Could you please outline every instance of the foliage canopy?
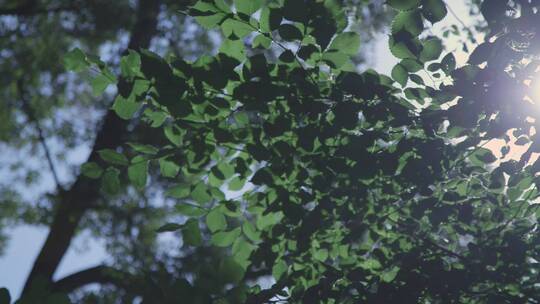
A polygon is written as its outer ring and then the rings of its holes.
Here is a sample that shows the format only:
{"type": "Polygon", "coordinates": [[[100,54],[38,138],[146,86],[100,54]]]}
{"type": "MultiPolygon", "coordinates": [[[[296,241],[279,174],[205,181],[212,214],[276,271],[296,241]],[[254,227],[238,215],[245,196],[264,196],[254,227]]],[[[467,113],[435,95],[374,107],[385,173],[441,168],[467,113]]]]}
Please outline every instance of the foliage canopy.
{"type": "MultiPolygon", "coordinates": [[[[458,67],[453,53],[444,53],[444,41],[425,32],[430,25],[443,19],[449,10],[442,0],[387,1],[395,13],[388,45],[393,55],[400,59],[389,77],[370,70],[358,73],[351,59],[361,45],[358,34],[348,30],[347,16],[338,0],[271,1],[235,0],[232,6],[222,0],[199,0],[186,13],[207,29],[220,29],[224,38],[216,55],[203,55],[192,61],[174,56],[161,56],[148,50],[132,50],[121,59],[121,75],[116,78],[102,61],[74,48],[64,59],[67,68],[79,72],[92,67],[102,72],[91,84],[97,94],[108,85],[117,83],[119,94],[111,107],[120,118],[138,120],[162,131],[169,143],[158,146],[143,141],[126,143],[122,150],[104,149],[98,152],[102,162],[87,162],[82,169],[86,178],[100,180],[106,193],[114,197],[126,180],[138,189],[146,188],[152,168],[171,183],[166,195],[177,200],[177,208],[185,216],[180,222],[164,223],[157,232],[180,231],[185,249],[194,250],[210,246],[223,248],[223,255],[213,265],[201,265],[190,280],[180,277],[172,288],[188,303],[536,303],[540,299],[538,257],[540,242],[537,230],[540,162],[531,157],[539,151],[535,86],[540,40],[535,36],[540,2],[484,0],[479,8],[487,23],[486,41],[476,47],[466,65],[458,67]],[[259,270],[271,276],[273,286],[264,290],[254,283],[252,274],[259,270]],[[519,160],[506,158],[511,145],[529,145],[519,160]],[[494,139],[504,140],[501,153],[484,147],[494,139]],[[253,50],[246,50],[244,42],[252,43],[253,50]]],[[[145,301],[151,303],[153,295],[142,292],[145,301]]]]}

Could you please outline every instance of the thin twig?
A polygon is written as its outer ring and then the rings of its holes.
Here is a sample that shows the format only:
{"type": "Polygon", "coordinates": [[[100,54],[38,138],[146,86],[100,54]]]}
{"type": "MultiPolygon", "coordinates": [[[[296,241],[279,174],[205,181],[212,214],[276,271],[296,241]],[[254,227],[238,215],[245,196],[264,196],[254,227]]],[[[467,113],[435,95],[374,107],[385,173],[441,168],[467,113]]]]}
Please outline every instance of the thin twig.
{"type": "Polygon", "coordinates": [[[425,73],[431,81],[432,83],[434,88],[436,88],[437,84],[436,82],[429,72],[424,68],[423,67],[422,71],[425,72],[425,73]]]}
{"type": "Polygon", "coordinates": [[[55,167],[53,161],[50,151],[47,145],[43,130],[29,102],[25,97],[24,89],[24,85],[22,79],[19,79],[17,83],[19,96],[22,103],[23,110],[31,121],[33,122],[36,128],[38,134],[38,138],[44,151],[50,170],[55,182],[58,189],[62,190],[63,188],[61,184],[55,167]]]}
{"type": "Polygon", "coordinates": [[[463,161],[465,160],[474,153],[478,151],[478,150],[482,148],[490,142],[491,142],[491,138],[490,140],[487,140],[482,144],[478,146],[477,146],[472,150],[467,153],[462,157],[456,161],[453,165],[453,169],[454,168],[458,165],[463,161]]]}
{"type": "Polygon", "coordinates": [[[460,22],[463,27],[467,30],[472,33],[472,32],[469,28],[461,19],[450,6],[448,3],[445,3],[446,6],[448,10],[458,22],[460,22]]]}

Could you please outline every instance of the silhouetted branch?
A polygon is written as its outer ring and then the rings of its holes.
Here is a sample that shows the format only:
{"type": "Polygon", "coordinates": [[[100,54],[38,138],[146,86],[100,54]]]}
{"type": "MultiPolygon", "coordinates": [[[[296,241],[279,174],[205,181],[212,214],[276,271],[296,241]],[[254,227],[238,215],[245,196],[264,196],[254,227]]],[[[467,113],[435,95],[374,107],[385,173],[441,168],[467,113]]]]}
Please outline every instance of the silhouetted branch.
{"type": "Polygon", "coordinates": [[[246,300],[246,304],[252,304],[271,303],[273,298],[277,296],[279,292],[281,292],[286,286],[287,285],[285,280],[281,280],[272,286],[271,288],[263,290],[256,294],[251,296],[246,300]]]}
{"type": "Polygon", "coordinates": [[[50,151],[47,145],[43,130],[30,104],[25,96],[23,80],[19,79],[17,83],[19,92],[20,99],[22,102],[22,106],[23,110],[26,114],[28,116],[29,120],[33,122],[36,128],[38,134],[38,138],[44,151],[51,173],[58,189],[63,190],[63,188],[60,182],[57,171],[54,164],[50,151]]]}
{"type": "Polygon", "coordinates": [[[118,270],[112,267],[100,265],[95,267],[89,268],[69,275],[55,282],[52,287],[53,291],[68,293],[85,286],[93,283],[106,284],[112,284],[122,289],[136,291],[138,286],[140,287],[139,280],[129,273],[118,270]]]}

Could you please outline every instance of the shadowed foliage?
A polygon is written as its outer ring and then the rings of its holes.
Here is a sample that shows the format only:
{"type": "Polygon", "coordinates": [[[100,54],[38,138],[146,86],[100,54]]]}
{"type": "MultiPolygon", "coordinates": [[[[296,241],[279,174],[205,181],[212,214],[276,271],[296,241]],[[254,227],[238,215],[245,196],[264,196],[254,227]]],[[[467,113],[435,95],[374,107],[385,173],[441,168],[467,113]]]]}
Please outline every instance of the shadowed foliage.
{"type": "MultiPolygon", "coordinates": [[[[477,11],[486,22],[472,28],[452,28],[453,34],[477,44],[465,64],[459,66],[454,53],[445,50],[445,39],[433,36],[430,29],[452,11],[443,0],[388,0],[386,16],[392,16],[388,48],[399,60],[388,77],[370,69],[360,71],[356,64],[362,41],[351,8],[376,9],[367,1],[353,2],[306,0],[200,0],[175,9],[204,28],[199,34],[219,33],[216,49],[191,56],[151,46],[151,39],[160,28],[160,13],[169,4],[140,0],[135,10],[127,50],[118,62],[108,62],[76,47],[61,57],[71,77],[91,73],[91,86],[96,96],[116,84],[115,97],[94,140],[92,151],[71,186],[58,184],[50,219],[50,232],[27,281],[20,303],[68,303],[77,299],[88,302],[211,303],[539,303],[537,211],[540,140],[536,132],[539,70],[538,1],[473,1],[472,12],[477,11]],[[110,244],[118,256],[112,265],[93,267],[55,281],[52,277],[84,217],[95,213],[94,223],[105,223],[128,233],[110,244]],[[175,232],[183,247],[177,255],[158,251],[157,234],[175,232]],[[116,287],[77,295],[72,291],[93,282],[116,287]],[[526,146],[522,155],[508,155],[515,146],[526,146]],[[114,214],[113,220],[98,211],[101,207],[114,214]],[[148,201],[159,198],[166,202],[158,207],[148,201]],[[117,218],[125,218],[125,224],[115,227],[117,218]]],[[[35,125],[44,151],[48,150],[37,115],[23,73],[11,87],[23,104],[22,111],[35,125]]],[[[21,15],[42,13],[40,6],[7,6],[21,15]]],[[[55,172],[54,163],[48,155],[50,171],[55,172]]],[[[53,10],[71,9],[60,5],[53,10]]],[[[9,297],[5,289],[0,296],[9,297]]]]}

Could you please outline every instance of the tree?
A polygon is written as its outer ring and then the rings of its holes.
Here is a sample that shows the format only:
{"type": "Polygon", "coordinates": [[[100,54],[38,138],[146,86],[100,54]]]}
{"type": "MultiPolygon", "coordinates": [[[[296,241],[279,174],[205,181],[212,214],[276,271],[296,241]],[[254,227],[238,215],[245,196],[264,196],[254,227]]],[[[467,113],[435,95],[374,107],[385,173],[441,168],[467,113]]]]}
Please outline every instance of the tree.
{"type": "MultiPolygon", "coordinates": [[[[24,156],[13,171],[24,176],[20,192],[11,187],[18,182],[6,178],[2,194],[2,221],[13,220],[51,226],[52,230],[28,280],[25,295],[37,279],[38,291],[30,301],[45,300],[44,291],[51,288],[65,293],[91,282],[116,283],[121,293],[125,288],[128,294],[112,295],[105,295],[103,301],[125,301],[139,294],[142,289],[127,288],[116,277],[139,277],[127,280],[137,282],[143,274],[164,284],[174,282],[178,276],[189,276],[190,265],[171,265],[175,257],[160,254],[156,240],[155,228],[165,219],[186,211],[173,209],[170,205],[155,207],[151,202],[169,182],[155,179],[156,171],[150,173],[148,188],[136,190],[125,183],[114,183],[115,170],[105,172],[106,180],[112,179],[113,183],[92,181],[79,176],[80,171],[93,176],[100,169],[90,164],[79,168],[77,163],[62,162],[83,144],[91,148],[90,160],[96,160],[97,151],[104,148],[116,149],[127,141],[146,141],[158,146],[165,144],[166,137],[157,129],[132,121],[128,123],[117,119],[114,112],[107,112],[115,93],[110,86],[124,63],[115,56],[127,47],[135,50],[148,47],[161,54],[171,53],[186,58],[196,56],[203,50],[213,48],[206,31],[198,29],[185,31],[196,38],[183,37],[180,30],[172,30],[168,22],[183,24],[185,28],[193,28],[191,19],[177,13],[184,9],[188,2],[125,1],[21,1],[2,4],[0,11],[3,58],[1,68],[7,76],[2,78],[3,90],[1,137],[6,148],[24,156]],[[59,280],[58,284],[51,282],[52,276],[76,233],[83,229],[91,229],[96,235],[107,237],[108,248],[114,259],[114,268],[98,266],[59,280]],[[101,63],[91,56],[103,73],[91,70],[78,74],[66,74],[61,62],[71,69],[78,70],[83,66],[76,66],[81,53],[65,53],[76,44],[88,54],[100,54],[109,59],[101,63]],[[37,182],[44,171],[51,174],[56,184],[37,203],[25,197],[26,188],[37,182]],[[34,166],[26,160],[35,154],[43,154],[43,166],[34,166]],[[103,97],[99,95],[109,86],[103,97]]],[[[187,251],[185,261],[211,262],[221,254],[220,250],[202,248],[191,257],[187,251]]]]}
{"type": "MultiPolygon", "coordinates": [[[[185,31],[195,37],[187,38],[172,30],[165,36],[166,26],[158,25],[158,14],[169,20],[184,20],[176,11],[189,3],[162,3],[158,1],[140,1],[136,7],[129,1],[116,1],[112,5],[106,1],[28,1],[7,4],[1,11],[3,60],[2,65],[3,77],[2,128],[2,142],[22,155],[28,148],[46,155],[45,169],[49,169],[57,184],[38,203],[32,201],[27,204],[12,187],[17,182],[12,180],[2,188],[2,217],[20,218],[26,222],[50,225],[52,229],[28,279],[27,286],[40,277],[50,281],[78,229],[92,229],[96,235],[115,235],[107,241],[109,249],[120,269],[123,261],[131,257],[131,271],[142,263],[140,256],[156,255],[154,229],[151,221],[145,219],[151,215],[155,218],[164,217],[168,207],[156,208],[140,202],[148,194],[126,192],[120,197],[104,197],[100,183],[78,178],[80,168],[71,169],[68,161],[61,163],[66,151],[71,152],[86,144],[95,150],[106,147],[114,148],[130,138],[153,136],[157,143],[163,138],[148,128],[127,133],[128,124],[123,122],[112,112],[100,117],[110,106],[111,96],[91,97],[92,90],[96,94],[105,89],[113,76],[115,60],[119,61],[112,50],[111,71],[105,76],[91,73],[80,78],[66,74],[62,62],[70,63],[70,57],[63,58],[68,48],[72,48],[75,43],[91,53],[98,53],[100,47],[131,48],[151,47],[157,50],[168,49],[150,44],[153,37],[166,39],[171,46],[195,39],[197,43],[188,50],[175,49],[176,53],[188,56],[209,45],[204,33],[197,31],[185,31]],[[139,240],[136,246],[131,246],[133,237],[139,240]],[[92,86],[84,85],[90,76],[92,86]],[[117,11],[125,12],[120,16],[115,16],[117,11]],[[100,129],[108,131],[96,134],[100,129]],[[144,252],[137,247],[146,248],[144,252]],[[132,255],[135,250],[139,256],[132,255]]],[[[29,185],[23,185],[23,193],[36,179],[37,171],[28,170],[26,159],[18,165],[26,176],[29,185]]],[[[97,156],[94,150],[90,158],[97,156]]]]}
{"type": "MultiPolygon", "coordinates": [[[[260,8],[251,2],[236,1],[236,14],[220,2],[199,2],[189,11],[207,28],[219,27],[229,39],[215,58],[203,57],[192,64],[176,59],[170,63],[149,52],[140,53],[140,77],[154,83],[148,94],[130,96],[170,115],[169,128],[176,128],[180,136],[170,138],[172,144],[193,149],[167,152],[180,163],[185,176],[194,175],[194,182],[178,186],[208,209],[204,220],[214,246],[231,247],[231,257],[223,258],[222,265],[238,283],[247,269],[271,268],[276,284],[267,290],[250,289],[245,295],[247,302],[259,303],[283,298],[291,302],[398,302],[432,302],[442,298],[449,302],[528,302],[537,298],[536,282],[534,220],[536,205],[529,203],[539,195],[534,184],[534,165],[526,167],[531,154],[536,151],[533,144],[518,163],[509,160],[490,168],[497,159],[484,145],[491,139],[503,137],[510,129],[526,143],[533,122],[524,100],[523,79],[508,73],[508,68],[517,69],[535,40],[523,35],[523,27],[534,14],[534,4],[485,2],[480,6],[494,38],[503,28],[508,34],[483,44],[471,56],[471,64],[457,69],[452,53],[439,60],[443,47],[436,37],[418,37],[424,29],[423,19],[436,23],[447,13],[443,1],[392,1],[388,4],[399,11],[393,22],[389,48],[402,62],[393,69],[392,76],[405,90],[396,89],[392,80],[372,71],[357,75],[346,60],[357,51],[358,38],[353,32],[345,32],[346,20],[331,2],[308,4],[290,1],[263,8],[257,21],[252,15],[260,8]],[[254,42],[267,47],[274,43],[284,49],[277,62],[270,62],[261,54],[244,57],[235,41],[257,31],[254,42]],[[452,85],[429,86],[413,74],[427,65],[435,78],[443,73],[454,81],[452,85]],[[227,200],[218,192],[224,183],[239,189],[247,179],[255,186],[236,200],[227,200]],[[282,41],[299,43],[299,52],[292,52],[282,41]],[[493,44],[505,49],[504,57],[489,51],[493,44]],[[506,13],[512,8],[523,12],[518,19],[506,13]],[[520,107],[509,107],[500,101],[520,102],[520,107]],[[405,87],[409,78],[421,86],[405,87]],[[295,23],[281,23],[283,18],[295,23]]],[[[183,238],[192,246],[200,245],[200,226],[194,217],[183,225],[167,224],[163,229],[182,229],[183,238]]],[[[238,296],[239,283],[228,296],[238,296]]]]}
{"type": "MultiPolygon", "coordinates": [[[[370,70],[359,74],[349,59],[358,52],[359,36],[350,30],[339,1],[234,1],[234,8],[220,0],[198,1],[186,12],[207,29],[219,28],[225,37],[216,56],[203,55],[192,61],[176,56],[162,56],[150,51],[131,52],[123,58],[114,110],[120,117],[149,124],[163,131],[169,143],[157,144],[147,139],[123,145],[124,150],[101,147],[85,166],[87,179],[100,179],[107,190],[126,182],[144,189],[147,173],[156,170],[171,183],[166,195],[175,198],[186,219],[165,224],[158,231],[180,231],[185,249],[197,253],[218,248],[220,253],[205,264],[186,263],[182,266],[193,267],[192,276],[159,287],[168,291],[161,302],[174,301],[173,294],[190,303],[257,303],[276,302],[307,303],[538,303],[538,238],[536,234],[539,162],[532,157],[539,151],[536,138],[535,77],[539,40],[534,34],[539,3],[526,1],[482,1],[479,9],[486,21],[486,40],[473,51],[466,66],[457,67],[453,53],[443,54],[443,41],[424,33],[424,28],[443,19],[448,9],[441,0],[387,1],[396,12],[391,28],[390,51],[402,61],[392,70],[392,78],[370,70]],[[511,145],[529,145],[518,161],[506,158],[511,145]],[[264,290],[252,281],[265,274],[272,275],[273,286],[264,290]],[[498,156],[484,146],[499,138],[505,142],[498,156]],[[258,51],[246,52],[242,39],[247,38],[258,51]],[[420,77],[418,71],[429,73],[427,79],[420,77]],[[274,58],[267,50],[279,53],[274,58]]],[[[99,268],[52,285],[53,291],[88,282],[105,282],[121,274],[99,268]]],[[[79,71],[92,67],[107,76],[107,65],[76,49],[66,55],[68,66],[79,71]]],[[[131,281],[148,303],[157,298],[152,283],[136,277],[131,281]]]]}

